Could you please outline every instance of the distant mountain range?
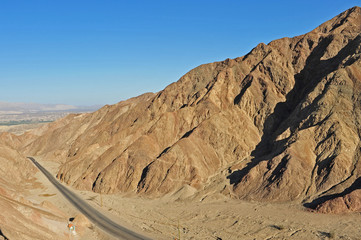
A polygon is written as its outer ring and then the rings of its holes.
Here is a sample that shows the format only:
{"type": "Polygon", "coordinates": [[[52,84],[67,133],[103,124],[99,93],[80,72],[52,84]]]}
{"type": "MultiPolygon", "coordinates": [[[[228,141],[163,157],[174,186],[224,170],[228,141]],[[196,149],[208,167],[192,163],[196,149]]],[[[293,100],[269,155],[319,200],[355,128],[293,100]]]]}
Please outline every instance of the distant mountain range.
{"type": "Polygon", "coordinates": [[[32,103],[10,102],[1,102],[0,100],[0,114],[20,114],[25,113],[48,112],[59,112],[57,111],[65,112],[63,111],[70,112],[85,112],[94,111],[101,107],[99,106],[101,105],[85,106],[78,106],[62,104],[46,104],[32,103]]]}

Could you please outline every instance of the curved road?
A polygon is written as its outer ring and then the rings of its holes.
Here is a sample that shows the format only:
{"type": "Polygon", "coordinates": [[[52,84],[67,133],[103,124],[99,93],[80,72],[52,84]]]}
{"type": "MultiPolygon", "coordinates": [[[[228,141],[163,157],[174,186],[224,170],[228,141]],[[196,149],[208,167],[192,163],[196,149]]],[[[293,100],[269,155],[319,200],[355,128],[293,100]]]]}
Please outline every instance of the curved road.
{"type": "Polygon", "coordinates": [[[138,234],[119,225],[111,220],[95,209],[64,186],[58,182],[55,178],[32,157],[28,157],[35,165],[48,179],[63,195],[69,202],[73,205],[92,222],[100,228],[106,232],[120,239],[135,240],[145,239],[150,240],[150,238],[145,237],[138,234]]]}

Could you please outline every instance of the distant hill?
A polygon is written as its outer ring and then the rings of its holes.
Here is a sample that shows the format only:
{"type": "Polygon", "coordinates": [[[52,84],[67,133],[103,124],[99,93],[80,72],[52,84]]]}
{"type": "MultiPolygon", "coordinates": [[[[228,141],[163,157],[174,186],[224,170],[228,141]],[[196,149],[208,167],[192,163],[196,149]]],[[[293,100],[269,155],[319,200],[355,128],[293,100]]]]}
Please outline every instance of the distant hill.
{"type": "Polygon", "coordinates": [[[65,111],[88,111],[86,112],[98,110],[97,109],[101,107],[99,106],[77,106],[61,104],[49,104],[27,103],[22,103],[4,102],[0,102],[0,114],[19,114],[23,113],[40,112],[44,112],[65,111]]]}

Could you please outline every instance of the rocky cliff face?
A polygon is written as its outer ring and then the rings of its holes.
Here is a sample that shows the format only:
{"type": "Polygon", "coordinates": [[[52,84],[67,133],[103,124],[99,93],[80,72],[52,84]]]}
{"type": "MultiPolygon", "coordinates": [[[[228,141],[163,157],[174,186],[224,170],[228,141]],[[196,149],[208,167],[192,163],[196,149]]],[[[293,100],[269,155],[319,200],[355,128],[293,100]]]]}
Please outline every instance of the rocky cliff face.
{"type": "Polygon", "coordinates": [[[341,197],[361,187],[358,181],[361,176],[360,147],[361,113],[361,8],[355,7],[344,12],[307,34],[291,38],[280,39],[267,44],[260,44],[244,57],[207,64],[197,67],[157,94],[150,93],[110,106],[106,106],[93,114],[71,115],[48,126],[36,134],[21,136],[19,141],[27,146],[21,150],[27,154],[39,155],[62,162],[57,178],[78,188],[106,193],[119,192],[133,192],[150,196],[159,196],[176,191],[187,185],[196,191],[211,194],[211,190],[239,198],[261,201],[299,201],[316,208],[337,196],[341,197]]]}

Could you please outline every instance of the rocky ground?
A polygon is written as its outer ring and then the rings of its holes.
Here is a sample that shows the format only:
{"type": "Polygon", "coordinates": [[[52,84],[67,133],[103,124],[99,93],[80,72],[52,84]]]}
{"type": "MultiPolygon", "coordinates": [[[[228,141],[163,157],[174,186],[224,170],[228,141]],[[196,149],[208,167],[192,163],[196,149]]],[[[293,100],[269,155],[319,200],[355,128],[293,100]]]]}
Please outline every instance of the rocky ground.
{"type": "Polygon", "coordinates": [[[0,132],[7,132],[12,133],[16,135],[20,135],[26,132],[27,131],[38,128],[47,123],[29,123],[27,124],[22,124],[3,126],[0,125],[0,132]]]}

